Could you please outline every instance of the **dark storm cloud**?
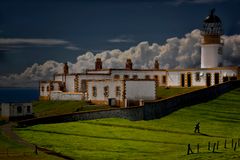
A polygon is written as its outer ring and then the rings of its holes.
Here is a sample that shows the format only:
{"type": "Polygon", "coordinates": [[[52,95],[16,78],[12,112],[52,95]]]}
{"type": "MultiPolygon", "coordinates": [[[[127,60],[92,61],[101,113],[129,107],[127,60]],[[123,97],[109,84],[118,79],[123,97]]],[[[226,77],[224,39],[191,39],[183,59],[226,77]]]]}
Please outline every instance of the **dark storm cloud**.
{"type": "Polygon", "coordinates": [[[7,49],[1,49],[1,46],[0,48],[0,62],[5,62],[6,59],[6,55],[7,49]]]}

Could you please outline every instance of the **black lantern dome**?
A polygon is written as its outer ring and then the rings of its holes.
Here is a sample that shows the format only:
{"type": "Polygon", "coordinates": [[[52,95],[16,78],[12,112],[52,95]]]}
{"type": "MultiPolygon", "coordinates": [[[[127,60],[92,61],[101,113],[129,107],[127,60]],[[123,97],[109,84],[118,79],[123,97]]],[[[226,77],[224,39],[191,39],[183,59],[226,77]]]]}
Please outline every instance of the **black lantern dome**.
{"type": "Polygon", "coordinates": [[[203,24],[203,28],[201,32],[201,33],[203,36],[207,35],[212,36],[210,35],[214,36],[218,36],[223,35],[223,32],[222,23],[219,17],[215,15],[214,16],[215,9],[212,9],[209,15],[210,16],[207,16],[204,20],[203,24]]]}

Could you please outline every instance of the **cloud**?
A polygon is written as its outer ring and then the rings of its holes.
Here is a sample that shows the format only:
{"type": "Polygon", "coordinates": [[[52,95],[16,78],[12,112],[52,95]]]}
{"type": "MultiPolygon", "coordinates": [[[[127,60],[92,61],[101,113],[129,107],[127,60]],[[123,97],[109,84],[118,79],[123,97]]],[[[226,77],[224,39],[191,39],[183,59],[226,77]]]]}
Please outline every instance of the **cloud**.
{"type": "Polygon", "coordinates": [[[24,44],[29,45],[51,45],[49,46],[56,45],[65,45],[70,43],[67,41],[55,39],[35,39],[19,38],[0,38],[0,45],[20,45],[24,44]]]}
{"type": "Polygon", "coordinates": [[[75,51],[80,50],[80,49],[71,43],[71,42],[59,39],[51,39],[31,38],[0,38],[0,48],[4,49],[21,48],[36,46],[62,46],[69,50],[75,51]]]}
{"type": "Polygon", "coordinates": [[[121,36],[119,37],[107,40],[108,42],[113,43],[132,43],[136,41],[126,36],[121,36]]]}
{"type": "Polygon", "coordinates": [[[65,49],[76,51],[79,51],[81,49],[77,47],[72,45],[68,45],[70,46],[66,46],[65,49]]]}
{"type": "MultiPolygon", "coordinates": [[[[87,69],[93,69],[95,60],[98,57],[102,59],[104,68],[124,68],[126,59],[131,58],[133,63],[133,68],[153,68],[154,62],[155,60],[159,60],[161,68],[195,68],[200,67],[200,39],[202,38],[200,34],[200,30],[196,29],[181,38],[176,37],[170,38],[166,40],[165,44],[161,45],[156,43],[150,44],[147,42],[142,42],[137,45],[130,48],[124,51],[118,49],[102,51],[95,54],[92,52],[87,52],[84,54],[77,57],[76,63],[68,62],[71,73],[78,72],[83,72],[87,69]]],[[[62,73],[63,64],[55,61],[48,61],[43,64],[34,64],[26,69],[23,73],[19,74],[14,74],[6,76],[0,76],[0,86],[37,86],[39,80],[45,80],[52,79],[52,75],[55,73],[62,73]]],[[[240,65],[240,35],[235,35],[231,36],[223,36],[224,42],[224,47],[223,49],[224,53],[223,57],[225,65],[240,65]]]]}

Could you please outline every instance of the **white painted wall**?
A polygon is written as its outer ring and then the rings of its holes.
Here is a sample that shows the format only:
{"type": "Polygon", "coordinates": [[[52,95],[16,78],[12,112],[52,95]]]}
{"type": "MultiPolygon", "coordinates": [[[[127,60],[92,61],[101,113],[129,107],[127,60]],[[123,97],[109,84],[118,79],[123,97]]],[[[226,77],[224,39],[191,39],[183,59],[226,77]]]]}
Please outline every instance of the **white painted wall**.
{"type": "Polygon", "coordinates": [[[84,97],[85,96],[81,93],[72,93],[66,92],[56,91],[52,91],[50,94],[50,100],[75,100],[79,101],[83,99],[84,97]]]}
{"type": "Polygon", "coordinates": [[[39,87],[40,91],[40,96],[49,96],[49,91],[47,91],[47,87],[51,87],[50,86],[49,82],[44,83],[46,82],[41,82],[40,85],[40,89],[39,87]],[[44,90],[42,92],[42,88],[43,86],[44,90]]]}
{"type": "Polygon", "coordinates": [[[222,62],[222,55],[217,52],[219,52],[219,48],[223,46],[220,44],[203,44],[201,47],[201,68],[211,68],[218,67],[220,62],[221,64],[222,62]]]}
{"type": "Polygon", "coordinates": [[[66,78],[66,92],[74,92],[74,81],[75,75],[67,75],[66,78]]]}
{"type": "Polygon", "coordinates": [[[181,77],[180,79],[181,72],[180,72],[170,71],[172,72],[168,72],[167,75],[167,85],[170,86],[180,86],[181,82],[180,84],[181,79],[180,81],[181,77]]]}
{"type": "Polygon", "coordinates": [[[53,88],[52,92],[53,91],[59,91],[59,87],[60,87],[58,82],[52,82],[53,88]]]}
{"type": "Polygon", "coordinates": [[[110,72],[110,70],[87,70],[87,74],[109,74],[110,72]]]}
{"type": "Polygon", "coordinates": [[[215,70],[211,69],[204,69],[188,70],[190,71],[186,70],[180,71],[182,70],[176,71],[172,70],[168,72],[167,81],[167,86],[174,87],[180,87],[181,85],[181,74],[185,74],[185,81],[187,81],[187,73],[191,73],[192,77],[192,86],[206,86],[206,74],[209,73],[211,74],[211,85],[215,85],[214,76],[215,73],[219,73],[219,83],[222,83],[223,81],[223,77],[226,76],[233,77],[231,76],[237,75],[237,69],[226,69],[216,68],[215,70]],[[200,79],[198,82],[196,79],[196,73],[199,72],[200,72],[200,79]]]}
{"type": "Polygon", "coordinates": [[[79,78],[79,83],[78,81],[79,85],[79,89],[80,93],[82,90],[81,86],[82,80],[101,80],[110,79],[110,76],[108,75],[80,75],[79,78]]]}
{"type": "Polygon", "coordinates": [[[126,99],[131,100],[141,100],[139,99],[148,100],[155,100],[156,98],[156,82],[154,81],[148,81],[146,80],[142,81],[138,81],[130,80],[125,82],[126,84],[126,99]]]}
{"type": "Polygon", "coordinates": [[[5,118],[14,117],[24,116],[28,115],[32,115],[33,111],[32,108],[32,104],[30,103],[2,103],[1,106],[1,114],[0,116],[5,118]],[[18,108],[19,107],[23,110],[20,112],[18,112],[18,111],[17,107],[18,108]],[[28,110],[28,105],[30,108],[29,113],[28,110]]]}
{"type": "Polygon", "coordinates": [[[55,75],[53,80],[56,81],[62,81],[63,82],[64,81],[63,76],[64,75],[55,75]]]}
{"type": "Polygon", "coordinates": [[[121,80],[94,80],[92,81],[88,81],[87,84],[87,90],[88,90],[87,94],[88,96],[88,100],[109,101],[107,100],[110,98],[115,98],[117,100],[122,100],[123,94],[123,89],[124,91],[123,85],[123,81],[121,80]],[[107,97],[104,96],[104,88],[105,86],[109,86],[109,96],[107,97]],[[92,87],[94,87],[94,85],[97,89],[97,95],[98,96],[94,97],[92,91],[92,87]],[[119,86],[121,91],[121,95],[116,97],[116,87],[119,86]]]}
{"type": "Polygon", "coordinates": [[[122,79],[124,78],[124,75],[129,75],[129,78],[132,79],[134,75],[137,75],[138,77],[138,79],[145,79],[145,76],[148,75],[150,76],[150,79],[154,79],[155,74],[156,75],[158,76],[158,81],[159,79],[158,84],[160,85],[164,85],[166,84],[162,84],[162,79],[163,75],[166,75],[166,71],[159,70],[161,71],[149,70],[150,71],[146,70],[112,70],[111,78],[114,78],[114,75],[119,75],[121,80],[122,79]]]}

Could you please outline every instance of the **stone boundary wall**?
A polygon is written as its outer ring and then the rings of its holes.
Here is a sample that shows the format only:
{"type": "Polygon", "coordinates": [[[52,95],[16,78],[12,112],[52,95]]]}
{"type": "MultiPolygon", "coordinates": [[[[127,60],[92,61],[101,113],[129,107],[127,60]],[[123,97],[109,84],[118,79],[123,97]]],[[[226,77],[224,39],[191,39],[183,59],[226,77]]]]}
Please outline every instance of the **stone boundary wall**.
{"type": "Polygon", "coordinates": [[[209,101],[210,100],[214,99],[219,96],[229,91],[238,87],[240,87],[240,80],[236,80],[238,81],[231,81],[217,85],[206,88],[205,88],[191,92],[184,94],[168,98],[169,99],[160,100],[152,102],[145,102],[145,104],[143,110],[143,114],[144,120],[148,120],[155,119],[162,117],[171,113],[181,108],[209,101]]]}
{"type": "Polygon", "coordinates": [[[235,81],[231,81],[217,85],[195,91],[180,95],[161,100],[153,101],[147,101],[143,107],[120,108],[105,110],[90,111],[78,113],[74,113],[55,116],[31,119],[18,122],[18,126],[22,127],[26,126],[30,126],[38,124],[58,123],[75,121],[82,120],[87,120],[103,118],[111,118],[115,117],[120,118],[125,118],[131,120],[147,120],[156,119],[162,117],[171,113],[181,108],[192,105],[208,101],[213,99],[220,95],[240,86],[240,81],[239,80],[235,81]]]}
{"type": "Polygon", "coordinates": [[[144,118],[143,115],[143,106],[141,107],[121,108],[111,109],[105,110],[101,110],[89,111],[77,113],[73,113],[61,115],[53,116],[38,118],[31,119],[18,122],[18,126],[21,127],[30,126],[38,124],[42,124],[59,123],[75,121],[82,120],[88,120],[104,118],[112,118],[114,117],[123,118],[135,121],[137,120],[141,120],[144,118]]]}

